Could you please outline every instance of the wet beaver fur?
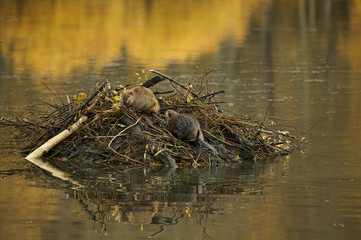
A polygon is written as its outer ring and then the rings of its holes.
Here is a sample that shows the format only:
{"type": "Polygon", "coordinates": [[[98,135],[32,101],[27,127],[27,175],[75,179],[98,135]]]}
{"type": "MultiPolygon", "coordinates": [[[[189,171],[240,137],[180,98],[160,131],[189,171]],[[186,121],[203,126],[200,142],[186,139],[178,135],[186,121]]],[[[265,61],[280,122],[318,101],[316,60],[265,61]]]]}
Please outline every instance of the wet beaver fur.
{"type": "Polygon", "coordinates": [[[175,136],[181,140],[188,141],[195,141],[199,140],[202,145],[212,150],[214,154],[218,155],[217,150],[206,142],[204,141],[204,137],[200,127],[200,125],[197,119],[190,115],[180,114],[173,110],[168,110],[165,114],[166,124],[169,129],[175,136]]]}

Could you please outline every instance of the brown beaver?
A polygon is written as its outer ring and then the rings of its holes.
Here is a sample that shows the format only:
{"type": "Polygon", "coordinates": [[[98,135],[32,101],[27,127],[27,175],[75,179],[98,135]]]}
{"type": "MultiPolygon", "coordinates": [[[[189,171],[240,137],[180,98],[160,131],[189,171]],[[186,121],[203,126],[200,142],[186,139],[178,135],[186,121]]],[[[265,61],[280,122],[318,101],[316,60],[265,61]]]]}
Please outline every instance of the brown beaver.
{"type": "Polygon", "coordinates": [[[152,91],[150,89],[140,86],[138,86],[128,90],[124,90],[121,95],[122,100],[125,106],[133,108],[134,110],[149,114],[151,114],[159,119],[160,119],[157,115],[159,112],[160,107],[158,102],[152,91]]]}
{"type": "Polygon", "coordinates": [[[180,114],[173,110],[168,110],[165,114],[165,120],[168,127],[171,133],[181,140],[188,141],[194,141],[199,140],[202,145],[212,150],[214,154],[218,155],[217,150],[206,142],[204,141],[204,137],[200,127],[200,125],[197,119],[190,115],[180,114]]]}

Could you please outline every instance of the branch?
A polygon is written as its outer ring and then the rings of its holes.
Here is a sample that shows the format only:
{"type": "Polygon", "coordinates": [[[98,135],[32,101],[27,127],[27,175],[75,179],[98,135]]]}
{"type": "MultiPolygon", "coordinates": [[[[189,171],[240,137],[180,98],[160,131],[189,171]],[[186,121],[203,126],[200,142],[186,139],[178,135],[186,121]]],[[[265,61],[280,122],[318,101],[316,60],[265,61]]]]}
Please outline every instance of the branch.
{"type": "Polygon", "coordinates": [[[166,91],[157,91],[153,92],[154,95],[163,94],[173,93],[175,91],[173,90],[170,90],[166,91]]]}
{"type": "Polygon", "coordinates": [[[155,70],[150,69],[149,71],[153,73],[157,74],[169,80],[173,83],[174,83],[179,86],[185,90],[189,91],[193,96],[200,100],[202,100],[199,97],[188,88],[186,87],[182,84],[168,76],[155,70]]]}
{"type": "Polygon", "coordinates": [[[208,97],[212,97],[216,95],[221,93],[225,93],[225,90],[221,90],[221,91],[216,92],[205,95],[199,98],[202,99],[206,99],[208,97]]]}
{"type": "Polygon", "coordinates": [[[78,112],[82,110],[98,95],[105,87],[108,83],[108,82],[107,78],[105,81],[87,100],[82,104],[71,114],[66,118],[59,123],[59,125],[64,124],[62,123],[67,122],[63,125],[62,129],[64,129],[68,127],[68,126],[78,113],[78,112]]]}
{"type": "Polygon", "coordinates": [[[160,82],[166,79],[165,77],[161,76],[156,76],[152,78],[146,81],[146,82],[142,84],[142,86],[147,88],[151,87],[160,82]]]}
{"type": "Polygon", "coordinates": [[[120,136],[128,129],[138,124],[138,123],[141,119],[141,117],[133,124],[128,126],[117,134],[117,135],[112,138],[108,145],[109,149],[112,143],[116,138],[120,136]]]}
{"type": "Polygon", "coordinates": [[[33,162],[31,161],[37,158],[40,158],[58,144],[75,132],[80,126],[80,125],[88,119],[86,116],[82,116],[77,122],[73,124],[70,128],[63,131],[57,135],[50,139],[42,145],[36,149],[26,157],[27,160],[33,162]]]}

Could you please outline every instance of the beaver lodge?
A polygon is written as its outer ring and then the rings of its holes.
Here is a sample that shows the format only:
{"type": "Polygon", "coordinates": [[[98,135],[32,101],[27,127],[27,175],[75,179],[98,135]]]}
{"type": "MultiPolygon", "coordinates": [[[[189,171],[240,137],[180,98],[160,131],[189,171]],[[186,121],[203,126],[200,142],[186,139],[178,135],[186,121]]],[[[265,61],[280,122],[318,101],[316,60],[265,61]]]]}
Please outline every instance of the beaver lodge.
{"type": "Polygon", "coordinates": [[[34,119],[19,119],[13,120],[1,118],[0,125],[17,128],[16,140],[19,147],[28,155],[26,159],[42,158],[67,172],[75,172],[90,169],[117,170],[125,167],[142,166],[149,166],[186,167],[215,166],[233,164],[239,164],[243,162],[267,161],[276,157],[289,154],[296,146],[296,137],[291,136],[288,131],[276,129],[275,124],[266,117],[258,121],[245,116],[233,116],[222,106],[222,102],[214,100],[222,91],[207,93],[201,84],[200,90],[184,85],[161,73],[150,70],[157,75],[141,85],[148,88],[165,80],[170,82],[173,88],[168,91],[154,93],[160,105],[159,117],[164,119],[164,113],[168,110],[174,110],[180,113],[192,115],[199,121],[205,141],[216,149],[218,154],[202,146],[198,141],[188,142],[177,139],[169,130],[164,122],[151,115],[138,112],[123,105],[120,99],[121,89],[114,89],[107,81],[100,83],[94,91],[89,94],[79,94],[76,99],[65,104],[55,105],[48,104],[47,110],[33,110],[34,119]]]}

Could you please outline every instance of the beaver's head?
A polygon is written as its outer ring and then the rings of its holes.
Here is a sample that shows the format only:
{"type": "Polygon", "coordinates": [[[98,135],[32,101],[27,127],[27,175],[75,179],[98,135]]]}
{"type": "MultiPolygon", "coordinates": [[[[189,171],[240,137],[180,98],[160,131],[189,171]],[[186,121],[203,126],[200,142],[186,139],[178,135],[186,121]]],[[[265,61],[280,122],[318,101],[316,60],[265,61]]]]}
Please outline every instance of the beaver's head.
{"type": "Polygon", "coordinates": [[[132,105],[134,101],[135,97],[135,95],[132,89],[128,90],[124,90],[122,93],[122,98],[124,105],[128,106],[128,107],[132,105]]]}
{"type": "Polygon", "coordinates": [[[165,114],[165,120],[167,124],[173,119],[177,116],[179,115],[176,111],[172,110],[167,110],[165,114]]]}

